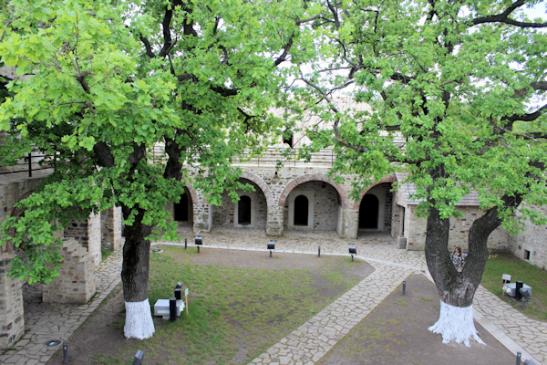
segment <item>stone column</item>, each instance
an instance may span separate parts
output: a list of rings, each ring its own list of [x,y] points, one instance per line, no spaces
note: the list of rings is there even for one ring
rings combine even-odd
[[[194,232],[209,232],[212,228],[212,211],[213,207],[208,203],[202,193],[198,191],[196,201],[192,201],[193,211],[193,228]]]
[[[22,291],[22,282],[9,276],[10,263],[13,255],[9,253],[2,253],[0,250],[0,349],[4,349],[12,346],[24,333],[24,311]]]
[[[281,236],[283,232],[283,207],[276,204],[271,204],[273,205],[268,207],[267,219],[266,230],[267,235],[274,236]]]
[[[96,292],[94,265],[91,258],[88,254],[88,251],[73,238],[64,239],[62,250],[63,262],[59,276],[51,283],[43,287],[43,301],[47,303],[73,303],[80,304],[87,303]]]
[[[75,238],[83,247],[87,248],[88,253],[92,259],[93,265],[99,265],[102,259],[101,248],[101,222],[100,213],[92,213],[86,221],[74,221],[64,230],[64,236],[68,238]]]
[[[115,251],[121,248],[123,243],[122,232],[122,219],[121,208],[115,207],[102,212],[101,213],[101,230],[102,238],[101,247],[108,249]]]
[[[339,219],[341,220],[340,224],[340,228],[338,232],[340,237],[352,239],[356,239],[358,235],[359,213],[359,209],[345,208],[340,208],[340,214]]]

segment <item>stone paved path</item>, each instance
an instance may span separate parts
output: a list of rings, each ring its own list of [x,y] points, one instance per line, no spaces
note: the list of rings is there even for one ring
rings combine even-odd
[[[358,323],[364,318],[411,273],[408,269],[380,264],[374,264],[375,271],[339,298],[316,315],[251,362],[252,365],[274,364],[285,365],[292,364],[297,365],[312,364],[321,358]]]
[[[510,305],[504,302],[481,285],[475,294],[473,306],[478,319],[484,327],[488,328],[488,324],[494,326],[493,332],[497,330],[517,343],[537,361],[541,362],[541,364],[547,364],[547,323],[531,319],[516,310]],[[528,357],[525,353],[523,356]]]
[[[97,307],[120,281],[122,253],[119,249],[102,262],[97,269],[96,282],[97,292],[89,303],[81,305],[65,305],[41,303],[25,303],[25,335],[10,349],[0,353],[0,365],[30,365],[45,364],[59,347],[48,348],[45,344],[48,340],[55,339],[66,340],[76,330]]]

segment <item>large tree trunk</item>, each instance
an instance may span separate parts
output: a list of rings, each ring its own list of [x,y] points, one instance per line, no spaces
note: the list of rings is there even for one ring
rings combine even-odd
[[[468,242],[469,252],[463,270],[459,273],[452,262],[448,248],[450,219],[442,219],[437,209],[431,207],[427,221],[426,244],[425,251],[428,268],[436,285],[440,298],[440,315],[438,320],[429,330],[442,336],[444,343],[454,342],[469,345],[471,338],[482,344],[474,325],[472,303],[475,292],[480,283],[488,255],[487,246],[487,239],[491,232],[500,224],[496,209],[491,209],[473,223],[469,232]]]
[[[150,249],[150,241],[144,239],[151,233],[151,227],[141,224],[144,214],[144,210],[139,210],[132,226],[124,226],[125,243],[123,249],[123,265],[121,274],[126,311],[126,316],[124,330],[124,334],[126,338],[146,339],[152,337],[155,331],[150,309],[148,298],[149,263]],[[129,209],[123,209],[124,218],[127,219],[129,215]]]

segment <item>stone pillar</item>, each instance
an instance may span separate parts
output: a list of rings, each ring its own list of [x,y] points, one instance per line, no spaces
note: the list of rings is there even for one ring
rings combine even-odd
[[[202,193],[198,191],[196,201],[192,201],[193,205],[193,230],[196,232],[209,232],[212,228],[212,218],[213,214],[212,210],[213,208],[206,200]]]
[[[346,208],[341,208],[339,212],[340,226],[338,233],[342,238],[356,239],[358,235],[359,211],[358,209]]]
[[[43,301],[47,303],[73,303],[80,304],[87,303],[96,292],[94,265],[86,249],[73,238],[64,239],[62,250],[63,262],[59,276],[51,284],[43,286]]]
[[[9,253],[2,253],[0,250],[0,349],[4,349],[13,346],[16,341],[24,334],[24,311],[22,291],[22,282],[9,276],[10,264],[13,255]]]
[[[101,249],[101,222],[100,213],[92,213],[86,221],[75,221],[65,228],[64,236],[68,238],[75,238],[83,247],[87,248],[88,253],[92,259],[93,264],[96,265],[100,264],[102,258]]]
[[[121,208],[115,207],[102,212],[101,213],[101,229],[102,239],[101,244],[102,248],[103,248],[115,251],[121,248],[123,242],[122,233],[122,219]]]
[[[268,207],[267,219],[266,230],[266,234],[270,236],[281,236],[283,232],[283,207],[276,204],[271,204],[273,205]]]

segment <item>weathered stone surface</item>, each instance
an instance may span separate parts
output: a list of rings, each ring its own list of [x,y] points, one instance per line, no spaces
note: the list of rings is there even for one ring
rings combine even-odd
[[[4,349],[13,345],[24,333],[24,311],[22,293],[21,288],[22,284],[20,281],[9,276],[10,264],[13,255],[4,253],[0,255],[0,349]]]
[[[43,301],[46,303],[75,303],[80,304],[87,303],[96,292],[94,265],[86,249],[73,238],[64,239],[62,251],[63,262],[59,276],[51,284],[43,286]]]

